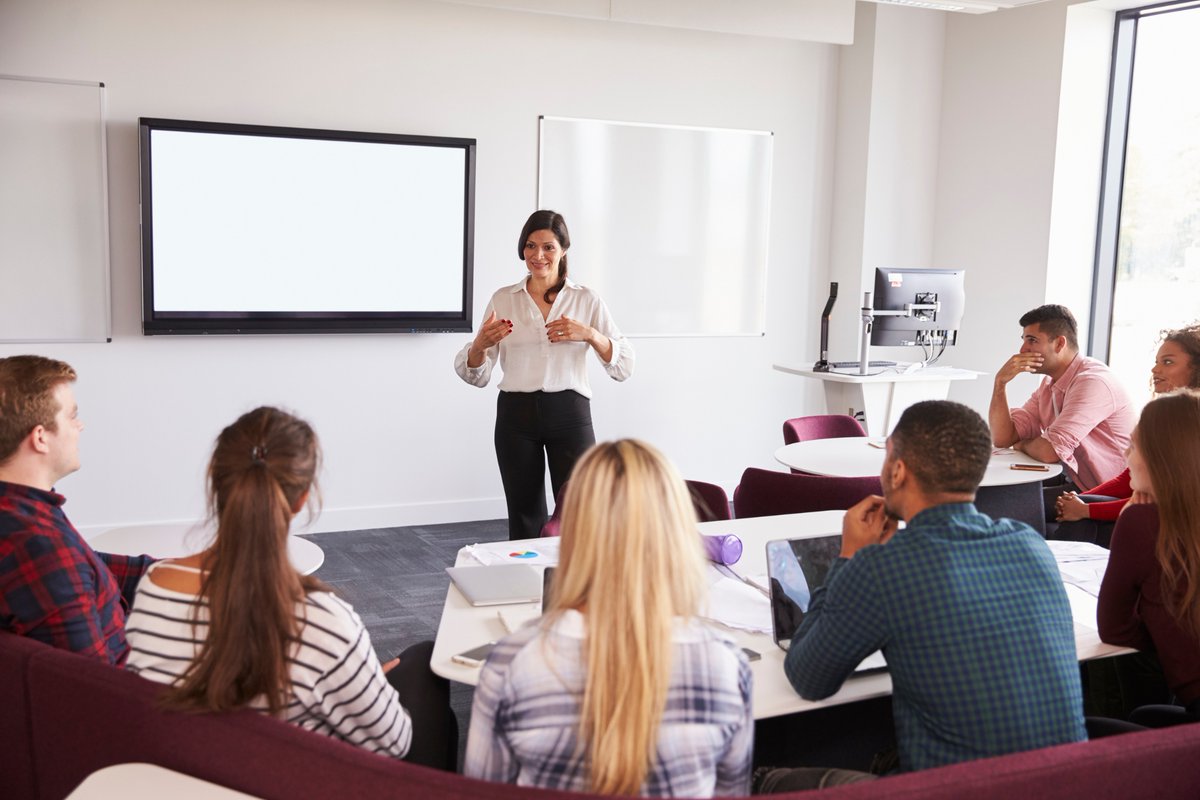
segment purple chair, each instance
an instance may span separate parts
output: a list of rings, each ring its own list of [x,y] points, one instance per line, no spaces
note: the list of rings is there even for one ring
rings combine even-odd
[[[540,533],[540,537],[560,536],[561,516],[563,502],[569,481],[563,483],[555,497],[555,507],[550,517],[542,527]]]
[[[816,415],[800,417],[787,420],[783,423],[783,433],[785,444],[792,444],[797,442],[821,439],[856,437],[865,437],[867,433],[857,419],[850,415]]]
[[[727,520],[732,518],[728,496],[724,490],[718,485],[698,481],[686,480],[686,484],[692,499],[699,522]]]
[[[697,481],[686,480],[686,484],[699,521],[703,522],[732,519],[727,493],[718,485]],[[567,483],[564,483],[556,497],[555,509],[549,520],[543,525],[540,535],[543,537],[560,535],[562,502],[566,492]]]
[[[755,517],[828,510],[848,509],[868,495],[882,493],[880,479],[876,477],[833,477],[781,472],[750,467],[746,469],[734,494],[734,511],[737,518]]]

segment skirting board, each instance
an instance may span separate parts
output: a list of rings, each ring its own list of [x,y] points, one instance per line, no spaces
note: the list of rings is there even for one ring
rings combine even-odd
[[[307,515],[303,512],[298,516],[292,531],[298,534],[337,532],[418,525],[426,525],[480,520],[503,519],[507,514],[504,497],[482,498],[484,499],[386,506],[343,508],[324,508],[311,525],[305,525]],[[77,526],[81,535],[87,539],[114,528],[133,525],[170,524],[189,525],[196,520],[125,519],[108,523]]]

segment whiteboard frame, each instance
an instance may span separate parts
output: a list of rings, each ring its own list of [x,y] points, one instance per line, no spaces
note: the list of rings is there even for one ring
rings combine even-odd
[[[107,151],[107,114],[106,85],[101,82],[0,74],[0,80],[5,80],[69,86],[95,87],[98,91],[98,161],[100,173],[100,197],[101,231],[103,242],[101,258],[103,302],[103,332],[100,336],[66,337],[47,337],[37,336],[10,338],[0,336],[0,343],[72,343],[81,342],[88,343],[101,342],[108,343],[112,341],[111,274],[111,242],[109,196],[109,181]]]
[[[760,130],[667,124],[547,115],[540,115],[538,119],[537,176],[537,205],[539,209],[544,207],[544,179],[546,122],[584,123],[616,126],[717,133],[768,137],[770,145],[768,152],[764,210],[767,221],[766,227],[768,234],[763,244],[762,285],[757,301],[755,330],[737,332],[689,331],[645,333],[634,330],[628,332],[622,328],[622,333],[630,338],[745,338],[762,337],[766,335],[767,301],[769,281],[770,253],[769,231],[773,204],[773,154],[774,132]],[[619,313],[616,321],[620,324]]]

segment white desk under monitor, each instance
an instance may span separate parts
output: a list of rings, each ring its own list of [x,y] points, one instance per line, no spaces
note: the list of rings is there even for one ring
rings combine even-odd
[[[893,686],[887,672],[858,675],[849,678],[838,692],[823,701],[804,701],[789,684],[783,670],[784,653],[768,634],[726,629],[739,645],[761,653],[761,660],[752,662],[754,718],[761,719],[890,695]],[[541,610],[539,602],[486,607],[472,607],[452,583],[448,590],[431,660],[432,671],[455,682],[476,685],[480,670],[451,662],[451,656],[504,636],[507,632],[498,614],[502,610],[508,620],[518,623],[537,617]],[[701,533],[715,535],[734,534],[743,540],[742,558],[731,569],[742,578],[753,577],[765,584],[766,566],[765,544],[773,540],[840,533],[844,511],[817,512],[701,523]],[[1075,626],[1077,655],[1082,660],[1119,654],[1130,650],[1101,643],[1095,628],[1095,599],[1076,587],[1067,586],[1076,622]],[[1108,551],[1096,546],[1077,543],[1055,543],[1071,546],[1077,559],[1081,553],[1092,558],[1101,575]],[[536,552],[545,540],[534,539],[504,543],[515,553]],[[455,563],[466,566],[475,560],[463,548]]]
[[[885,436],[889,434],[905,409],[922,400],[947,399],[952,381],[973,380],[983,373],[949,367],[932,366],[906,371],[910,365],[901,363],[894,367],[871,368],[868,375],[859,375],[857,369],[846,369],[827,372],[816,372],[809,366],[774,364],[775,370],[821,381],[824,389],[827,414],[852,414],[863,411],[867,431],[869,436]]]

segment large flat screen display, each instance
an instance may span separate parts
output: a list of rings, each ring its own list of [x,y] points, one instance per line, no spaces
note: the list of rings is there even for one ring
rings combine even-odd
[[[141,118],[140,133],[143,295],[144,334],[321,333],[471,331],[475,139],[254,126]]]

